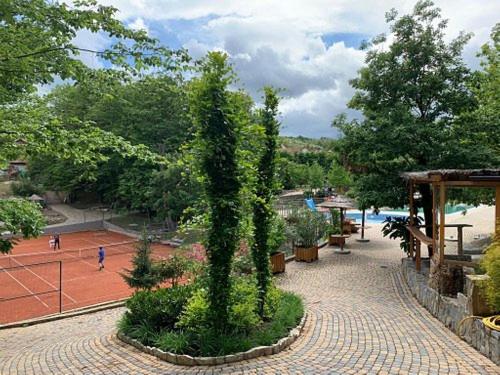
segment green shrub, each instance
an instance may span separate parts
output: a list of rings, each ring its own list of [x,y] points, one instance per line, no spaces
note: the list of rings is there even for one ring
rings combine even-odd
[[[205,289],[201,288],[196,290],[187,302],[180,316],[176,326],[178,328],[193,332],[208,328],[209,324],[208,319],[208,305],[207,290]]]
[[[410,217],[394,217],[388,216],[384,221],[384,226],[382,229],[383,236],[385,237],[389,236],[390,239],[400,239],[400,247],[405,253],[409,253],[410,243],[410,237],[409,232],[407,228],[410,222]],[[414,219],[414,225],[420,225],[423,221],[422,217],[416,216]]]
[[[208,300],[207,290],[199,287],[201,285],[180,286],[154,291],[139,291],[126,303],[130,311],[126,313],[119,323],[119,330],[146,345],[155,346],[163,350],[181,354],[188,354],[194,356],[209,356],[224,355],[244,351],[257,346],[274,344],[298,324],[304,313],[304,307],[300,298],[292,293],[283,292],[271,285],[266,299],[264,321],[260,320],[256,310],[257,295],[254,277],[234,279],[230,297],[232,307],[228,313],[229,321],[224,332],[215,329],[209,321]]]
[[[261,321],[256,311],[257,303],[257,291],[252,278],[240,278],[234,278],[230,295],[230,307],[228,315],[228,325],[225,327],[227,332],[234,332],[247,331],[259,325]],[[208,303],[208,295],[206,289],[198,289],[189,300],[176,326],[178,328],[193,332],[198,332],[212,327],[208,315],[209,308]]]
[[[157,335],[155,342],[154,341],[155,346],[163,350],[179,354],[186,352],[189,348],[190,342],[190,336],[183,332],[164,331]]]
[[[155,263],[153,268],[153,272],[156,276],[157,282],[160,284],[165,281],[169,281],[171,285],[176,286],[184,275],[189,270],[190,266],[190,260],[184,257],[178,255],[174,255],[167,260]]]
[[[128,300],[126,305],[129,311],[125,314],[129,324],[140,324],[145,321],[157,331],[164,329],[173,329],[179,318],[185,306],[192,295],[194,287],[191,285],[180,285],[169,288],[163,288],[153,291],[138,291]]]
[[[21,173],[17,181],[11,184],[11,189],[13,194],[17,196],[24,197],[29,197],[34,194],[40,195],[43,194],[43,190],[40,186],[36,185],[26,173]]]
[[[147,320],[135,321],[130,315],[126,313],[118,323],[119,329],[122,333],[124,333],[130,337],[136,339],[145,345],[151,345],[157,340],[158,332],[155,328],[152,323]]]
[[[297,246],[308,248],[316,246],[319,240],[325,236],[328,228],[328,223],[324,214],[308,209],[301,209],[289,215],[288,220],[291,227],[291,234]]]
[[[498,239],[490,245],[487,249],[484,257],[481,262],[482,267],[490,278],[486,285],[486,295],[488,302],[492,308],[496,311],[500,311],[500,239]]]

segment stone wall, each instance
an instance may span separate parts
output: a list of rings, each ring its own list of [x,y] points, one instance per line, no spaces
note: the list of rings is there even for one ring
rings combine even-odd
[[[482,323],[480,319],[471,318],[467,318],[473,316],[475,312],[471,311],[473,304],[470,297],[462,293],[457,293],[457,298],[453,298],[440,295],[433,289],[427,285],[429,269],[428,263],[422,261],[422,269],[420,273],[416,271],[414,261],[405,257],[402,261],[402,273],[414,297],[434,316],[463,339],[495,363],[500,365],[500,332],[488,328]],[[471,285],[471,279],[467,279],[466,293],[472,294],[473,285]],[[466,319],[460,324],[465,317]]]

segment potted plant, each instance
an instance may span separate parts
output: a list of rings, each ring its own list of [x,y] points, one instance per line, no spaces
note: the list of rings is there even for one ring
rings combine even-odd
[[[272,224],[271,233],[268,244],[269,249],[270,253],[271,269],[273,274],[285,272],[285,253],[279,250],[286,240],[286,225],[284,219],[276,215],[274,219]]]
[[[294,252],[296,261],[302,261],[311,262],[318,259],[318,242],[326,233],[328,228],[328,224],[324,214],[307,209],[303,209],[292,215],[292,218],[295,247]]]
[[[345,243],[345,239],[341,232],[340,225],[340,214],[337,209],[330,210],[331,214],[331,223],[329,227],[329,231],[328,244],[331,246],[341,246]]]

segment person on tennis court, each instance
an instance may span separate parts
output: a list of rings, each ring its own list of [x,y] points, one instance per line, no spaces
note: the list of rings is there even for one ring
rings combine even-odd
[[[54,236],[51,235],[49,239],[49,247],[50,249],[54,249],[55,251],[55,243]]]
[[[56,245],[59,250],[60,250],[60,236],[57,232],[54,236],[54,250],[56,249]]]
[[[105,250],[103,246],[99,246],[98,255],[98,259],[99,271],[101,271],[104,267]]]

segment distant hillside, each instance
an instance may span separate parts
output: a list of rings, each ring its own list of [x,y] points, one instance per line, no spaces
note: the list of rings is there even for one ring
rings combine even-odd
[[[280,136],[281,146],[281,151],[289,154],[306,153],[304,152],[317,153],[331,151],[335,142],[335,139],[329,138],[323,138],[317,139],[307,138],[302,136],[296,137],[290,137]]]

